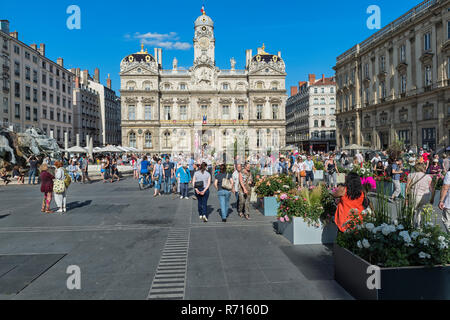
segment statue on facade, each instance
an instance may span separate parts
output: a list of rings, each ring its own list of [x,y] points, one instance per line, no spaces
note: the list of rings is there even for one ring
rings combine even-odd
[[[176,56],[173,60],[173,70],[177,70],[178,63],[178,59],[177,61]]]
[[[235,61],[234,57],[230,59],[231,69],[231,70],[235,70],[236,61]]]

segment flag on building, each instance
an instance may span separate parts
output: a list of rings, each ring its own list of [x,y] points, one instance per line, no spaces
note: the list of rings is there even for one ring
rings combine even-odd
[[[206,14],[204,6],[202,6],[201,12],[204,16]]]
[[[203,125],[206,125],[207,123],[207,117],[205,114],[203,117]]]

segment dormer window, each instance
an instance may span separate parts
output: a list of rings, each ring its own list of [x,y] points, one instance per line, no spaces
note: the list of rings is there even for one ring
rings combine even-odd
[[[165,91],[166,90],[169,90],[170,88],[170,84],[166,83],[164,86]]]
[[[229,90],[229,84],[227,83],[225,83],[222,85],[223,89],[224,90]]]
[[[180,83],[180,90],[186,90],[186,84],[182,83],[181,85]]]

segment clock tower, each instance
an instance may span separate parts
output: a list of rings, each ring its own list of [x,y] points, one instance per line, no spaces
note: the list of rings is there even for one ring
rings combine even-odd
[[[210,17],[205,14],[204,10],[202,15],[196,19],[195,23],[194,50],[194,65],[203,64],[209,64],[215,67],[215,49],[214,26],[214,22]]]

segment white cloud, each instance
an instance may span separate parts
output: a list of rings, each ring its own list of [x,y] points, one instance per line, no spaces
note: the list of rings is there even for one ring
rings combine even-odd
[[[133,39],[139,39],[143,43],[150,46],[159,47],[169,50],[188,50],[192,47],[191,43],[178,41],[180,38],[176,32],[165,33],[167,34],[155,33],[149,32],[142,35],[138,32],[133,35]],[[124,36],[129,39],[131,37],[128,35]]]

